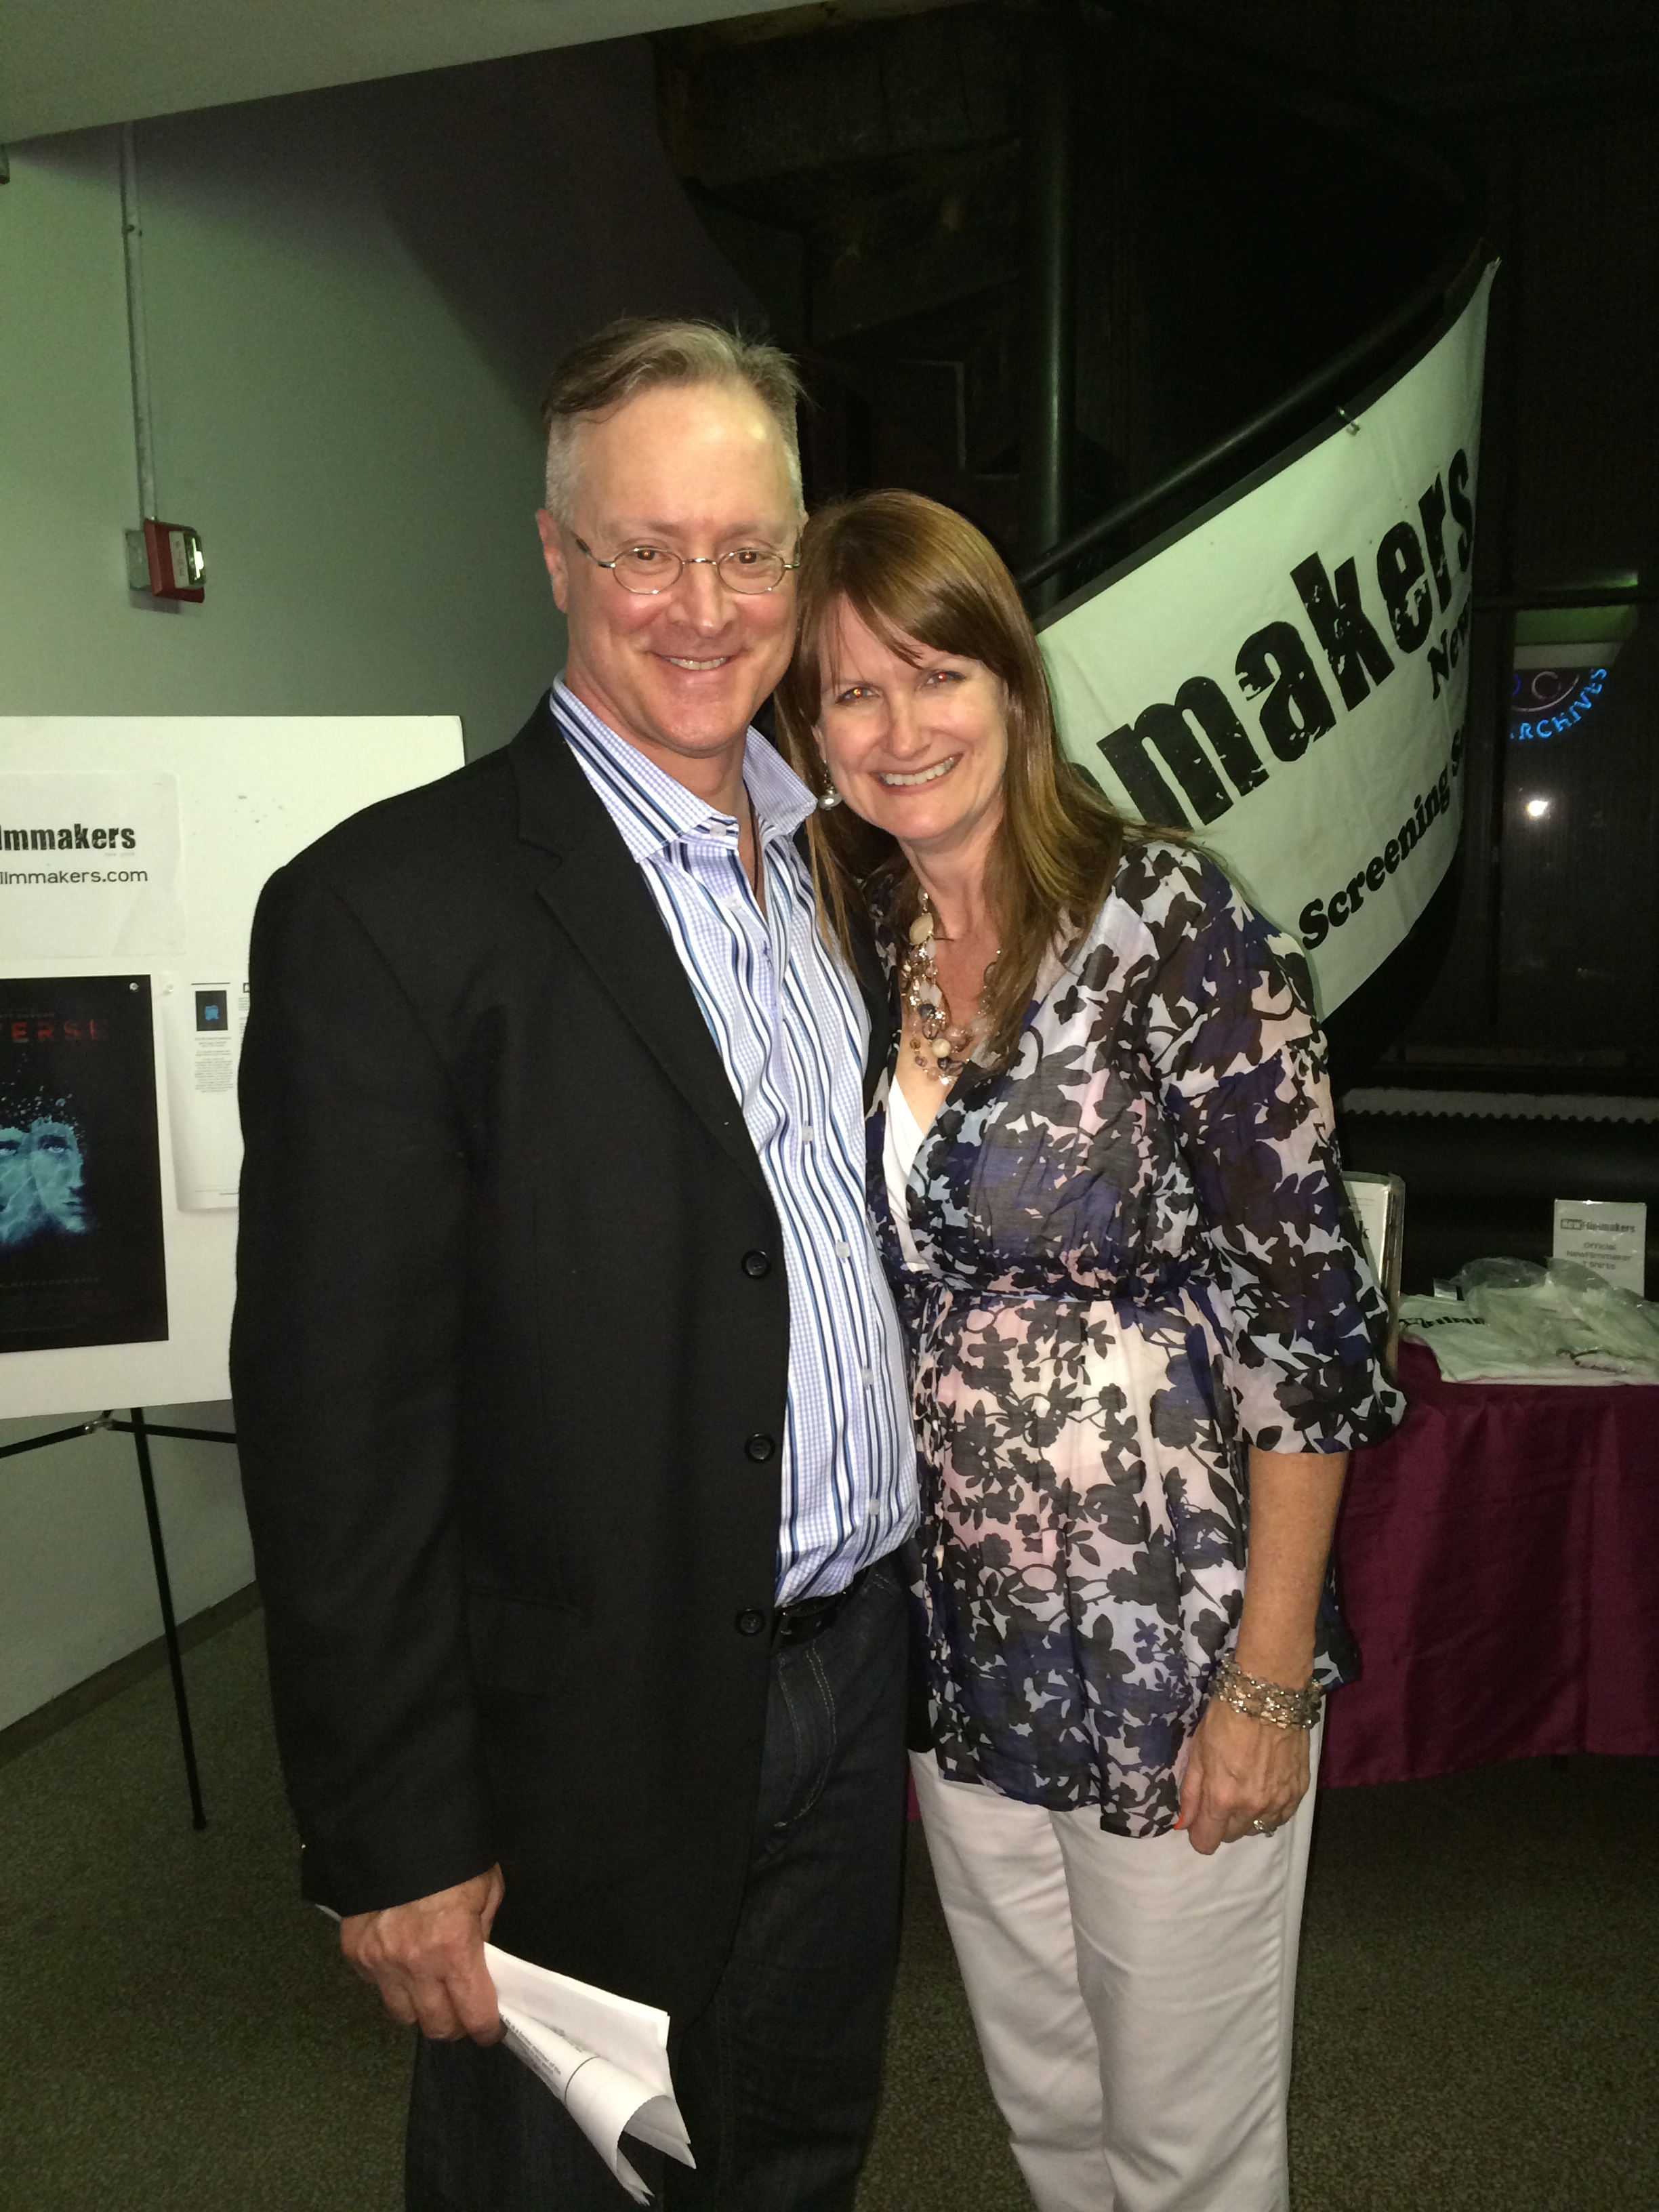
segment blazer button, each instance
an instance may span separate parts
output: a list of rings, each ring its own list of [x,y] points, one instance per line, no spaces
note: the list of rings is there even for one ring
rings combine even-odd
[[[739,1612],[736,1617],[735,1625],[738,1632],[746,1636],[753,1636],[762,1633],[767,1626],[768,1615],[763,1611],[752,1607]]]
[[[769,1435],[758,1432],[749,1437],[744,1443],[744,1453],[752,1462],[763,1463],[772,1457],[776,1449],[775,1440]]]
[[[758,1279],[766,1277],[771,1270],[771,1259],[765,1251],[757,1249],[750,1250],[743,1255],[741,1263],[744,1273],[751,1279]]]

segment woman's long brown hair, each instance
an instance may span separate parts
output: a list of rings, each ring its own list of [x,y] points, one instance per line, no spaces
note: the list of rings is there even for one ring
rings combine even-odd
[[[1014,1046],[1045,955],[1086,931],[1109,890],[1126,836],[1142,833],[1117,813],[1086,775],[1060,754],[1047,678],[1031,626],[1008,570],[986,538],[956,512],[913,492],[884,489],[821,510],[806,526],[799,577],[799,630],[794,659],[775,697],[780,738],[797,772],[820,793],[829,786],[816,735],[839,607],[848,605],[880,640],[908,659],[916,645],[980,661],[998,678],[1004,693],[1007,740],[1003,811],[988,862],[987,891],[1001,949],[988,995],[989,1058],[1004,1059]],[[850,958],[854,912],[880,915],[902,935],[918,908],[918,888],[896,840],[843,807],[813,814],[807,830],[823,916]]]

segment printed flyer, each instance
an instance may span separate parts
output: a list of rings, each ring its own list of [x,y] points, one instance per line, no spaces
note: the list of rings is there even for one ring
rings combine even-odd
[[[183,1212],[233,1208],[237,1205],[242,1150],[236,1090],[237,1066],[248,1004],[246,982],[158,976],[177,1203]]]

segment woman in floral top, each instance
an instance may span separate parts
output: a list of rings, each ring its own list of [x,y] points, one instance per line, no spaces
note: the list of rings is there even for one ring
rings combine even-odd
[[[1328,1587],[1329,1537],[1350,1449],[1385,1437],[1402,1409],[1377,1360],[1384,1316],[1340,1194],[1322,1044],[1301,955],[1191,843],[1126,825],[1060,754],[1036,641],[1006,568],[970,525],[925,499],[891,491],[832,508],[810,526],[802,558],[800,645],[780,702],[784,740],[824,796],[812,841],[827,922],[848,945],[868,917],[892,972],[902,1026],[870,1120],[870,1200],[908,1322],[923,1485],[922,1570],[932,1750],[913,1760],[931,1853],[991,2080],[1040,2212],[1284,2212],[1290,2014],[1322,1688],[1345,1680],[1353,1656]]]

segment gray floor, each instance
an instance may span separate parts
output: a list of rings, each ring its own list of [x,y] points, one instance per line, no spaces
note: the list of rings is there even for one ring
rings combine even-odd
[[[188,1657],[212,1826],[200,1837],[188,1827],[165,1677],[147,1679],[0,1767],[0,2212],[394,2212],[406,2048],[373,1998],[336,1965],[331,1929],[293,1901],[293,1855],[265,1721],[258,1620],[230,1626]],[[1436,1784],[1329,1794],[1323,1805],[1307,1923],[1292,2124],[1297,2212],[1659,2212],[1659,1774],[1653,1761],[1511,1765]],[[925,1864],[916,1851],[890,2056],[889,2094],[860,2212],[1030,2212],[984,2086]]]

